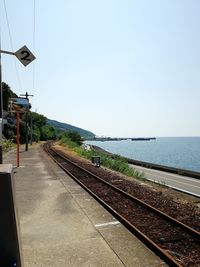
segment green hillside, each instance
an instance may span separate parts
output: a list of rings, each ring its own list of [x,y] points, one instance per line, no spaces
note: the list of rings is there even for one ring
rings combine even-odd
[[[71,131],[76,132],[83,138],[92,138],[96,135],[89,131],[64,123],[54,120],[49,119],[42,115],[34,112],[29,111],[27,115],[25,114],[20,114],[20,143],[24,143],[31,138],[31,117],[32,119],[32,135],[33,141],[41,141],[61,139],[60,138],[64,131]],[[16,119],[15,113],[11,113],[9,107],[9,98],[18,98],[18,96],[13,92],[8,84],[2,82],[3,107],[4,113],[4,120],[8,122],[4,124],[3,136],[5,140],[11,140],[16,143]]]
[[[59,129],[62,130],[69,130],[78,132],[81,136],[81,137],[86,138],[91,138],[95,137],[95,134],[91,132],[78,127],[76,127],[66,123],[59,122],[55,120],[47,119],[47,124],[49,124],[49,125]]]

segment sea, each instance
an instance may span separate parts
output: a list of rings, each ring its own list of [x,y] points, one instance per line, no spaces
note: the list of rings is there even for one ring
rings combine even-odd
[[[160,164],[166,166],[174,167],[189,170],[200,172],[200,137],[159,137],[155,140],[145,141],[133,141],[129,139],[128,140],[114,141],[86,141],[87,144],[95,145],[109,152],[123,156],[132,159],[153,163]]]

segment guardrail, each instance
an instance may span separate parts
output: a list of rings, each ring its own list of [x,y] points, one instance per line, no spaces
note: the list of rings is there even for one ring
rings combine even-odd
[[[11,164],[2,164],[0,167],[0,226],[0,266],[5,267],[23,267],[21,249],[19,235],[19,226],[15,198],[15,189],[13,175],[13,169]]]
[[[128,163],[152,169],[163,171],[172,173],[184,176],[188,176],[193,178],[200,179],[200,173],[198,172],[182,169],[177,168],[173,167],[166,166],[152,163],[146,162],[135,160],[130,159],[126,158],[128,161]]]

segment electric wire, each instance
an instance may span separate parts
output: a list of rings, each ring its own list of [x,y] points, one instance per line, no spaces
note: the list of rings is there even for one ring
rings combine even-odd
[[[35,54],[35,40],[36,24],[36,0],[33,0],[33,54]],[[35,88],[35,62],[33,62],[33,80],[32,89],[34,92]]]
[[[8,31],[10,43],[11,51],[14,52],[13,43],[13,42],[9,20],[6,3],[6,0],[3,0],[4,9],[5,13],[5,15]],[[33,45],[33,52],[35,55],[35,41],[36,23],[36,0],[33,0],[33,33],[32,37]],[[19,73],[17,68],[16,61],[14,58],[14,62],[17,79],[19,88],[22,92],[22,85]],[[32,90],[34,93],[35,89],[35,62],[33,62],[32,75]]]
[[[14,52],[13,47],[13,43],[11,33],[9,21],[8,16],[6,4],[5,0],[3,1],[4,5],[4,9],[6,17],[6,19],[8,30],[10,42],[11,47],[12,51],[13,52]]]
[[[6,21],[8,29],[9,36],[10,42],[10,44],[12,52],[14,52],[13,46],[13,42],[11,32],[9,20],[8,15],[6,4],[6,2],[7,1],[3,0],[4,8],[6,19]],[[14,64],[17,78],[18,84],[21,90],[22,90],[22,86],[21,81],[17,67],[16,62],[16,61],[17,60],[13,59],[14,60]]]

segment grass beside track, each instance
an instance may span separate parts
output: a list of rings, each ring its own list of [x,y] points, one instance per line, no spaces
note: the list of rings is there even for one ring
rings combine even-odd
[[[3,152],[7,152],[9,150],[15,147],[15,145],[11,140],[3,139],[2,146]]]
[[[98,152],[91,149],[92,150],[87,150],[84,148],[77,145],[69,140],[64,139],[66,140],[60,140],[60,145],[65,146],[66,146],[72,149],[79,155],[87,159],[92,160],[90,159],[94,156],[100,156],[101,160],[101,165],[102,165],[108,168],[116,171],[126,175],[130,177],[133,177],[144,181],[145,180],[144,175],[140,173],[136,170],[134,168],[130,167],[126,159],[123,158],[118,155],[115,155],[111,158],[110,156],[103,152]]]

